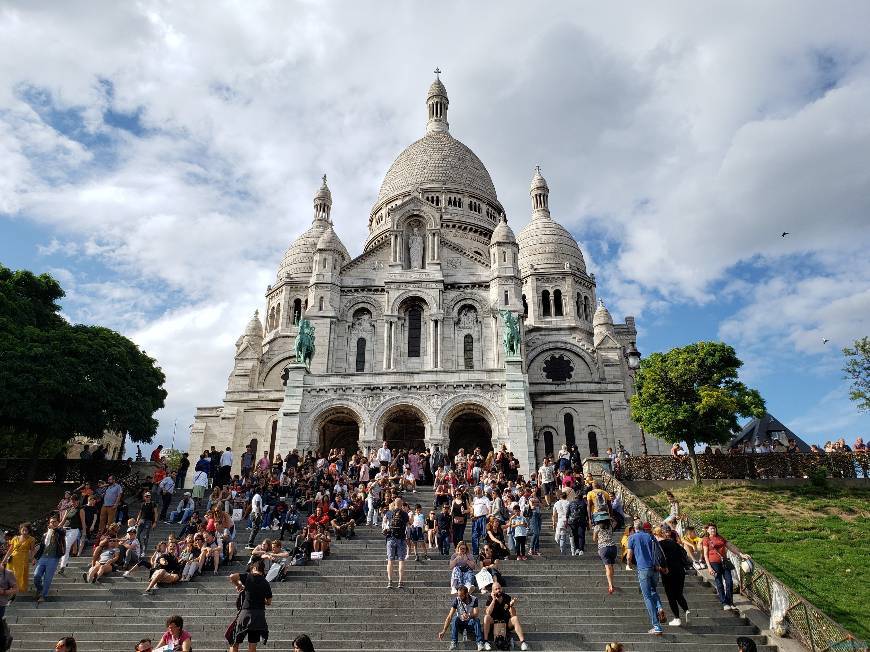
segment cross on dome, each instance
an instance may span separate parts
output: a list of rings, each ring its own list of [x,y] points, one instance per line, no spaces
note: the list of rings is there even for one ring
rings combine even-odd
[[[435,70],[433,71],[436,75],[436,79],[440,79],[439,75],[440,75],[442,71],[441,71],[439,67],[436,66]]]

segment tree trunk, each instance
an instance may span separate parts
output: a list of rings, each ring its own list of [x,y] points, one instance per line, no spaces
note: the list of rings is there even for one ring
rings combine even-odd
[[[32,483],[35,477],[40,453],[47,438],[42,434],[37,434],[34,439],[31,451],[31,458],[25,478],[25,480],[28,485]]]
[[[694,442],[687,441],[687,446],[691,470],[692,470],[693,479],[695,486],[701,486],[702,481],[695,450]]]

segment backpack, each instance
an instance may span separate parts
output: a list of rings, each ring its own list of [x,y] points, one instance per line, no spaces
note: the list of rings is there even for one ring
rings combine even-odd
[[[396,509],[391,515],[388,531],[388,536],[399,539],[405,539],[405,523],[402,517],[403,513],[401,509]]]
[[[604,492],[599,490],[595,495],[594,501],[595,503],[595,512],[608,512],[608,503]]]
[[[581,521],[583,514],[583,506],[581,502],[577,501],[572,501],[569,506],[567,516],[568,523],[573,527],[577,526]]]

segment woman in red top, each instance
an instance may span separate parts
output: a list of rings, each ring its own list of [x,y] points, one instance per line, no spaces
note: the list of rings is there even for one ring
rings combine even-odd
[[[708,536],[702,538],[703,553],[708,566],[714,575],[714,582],[719,598],[724,610],[737,610],[733,603],[733,583],[731,571],[733,567],[727,556],[728,547],[727,540],[720,536],[715,524],[709,523],[705,528]]]

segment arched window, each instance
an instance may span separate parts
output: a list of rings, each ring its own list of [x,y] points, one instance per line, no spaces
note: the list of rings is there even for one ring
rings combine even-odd
[[[583,300],[583,311],[584,319],[588,321],[590,318],[590,302],[589,297],[584,295]]]
[[[275,314],[275,308],[276,307],[272,306],[269,311],[266,322],[266,330],[271,331],[273,327],[274,318]]]
[[[554,316],[563,316],[562,294],[560,290],[556,289],[553,294],[553,300]]]
[[[466,334],[463,339],[464,367],[466,369],[474,369],[474,347],[473,336],[470,334]]]
[[[552,456],[554,452],[553,443],[553,433],[549,431],[545,431],[543,434],[544,442],[544,451],[546,456]]]
[[[356,372],[365,372],[366,343],[366,339],[362,337],[357,339],[356,346],[356,364],[355,366]]]
[[[550,294],[548,290],[544,290],[542,293],[542,316],[547,317],[551,316]]]
[[[421,353],[421,333],[422,309],[418,306],[414,306],[409,309],[407,314],[408,324],[408,357],[420,357]]]
[[[324,308],[324,297],[321,296],[319,300],[319,309],[321,312]]]
[[[578,292],[576,295],[575,306],[575,314],[578,318],[583,315],[582,304],[582,294]]]
[[[528,305],[527,300],[525,295],[523,293],[522,298],[523,313],[524,317],[528,317]]]
[[[502,258],[503,262],[506,262],[507,258],[506,253],[508,252],[503,251],[502,254]]]
[[[508,305],[509,303],[509,294],[508,290],[505,290],[503,300],[504,298],[504,305]]]
[[[565,442],[568,447],[572,446],[576,444],[573,419],[573,415],[569,413],[565,413],[564,418]]]
[[[589,451],[591,457],[598,457],[598,447],[597,436],[594,431],[589,431],[588,434]]]
[[[301,319],[302,311],[302,300],[298,298],[293,301],[293,324],[297,325]]]

